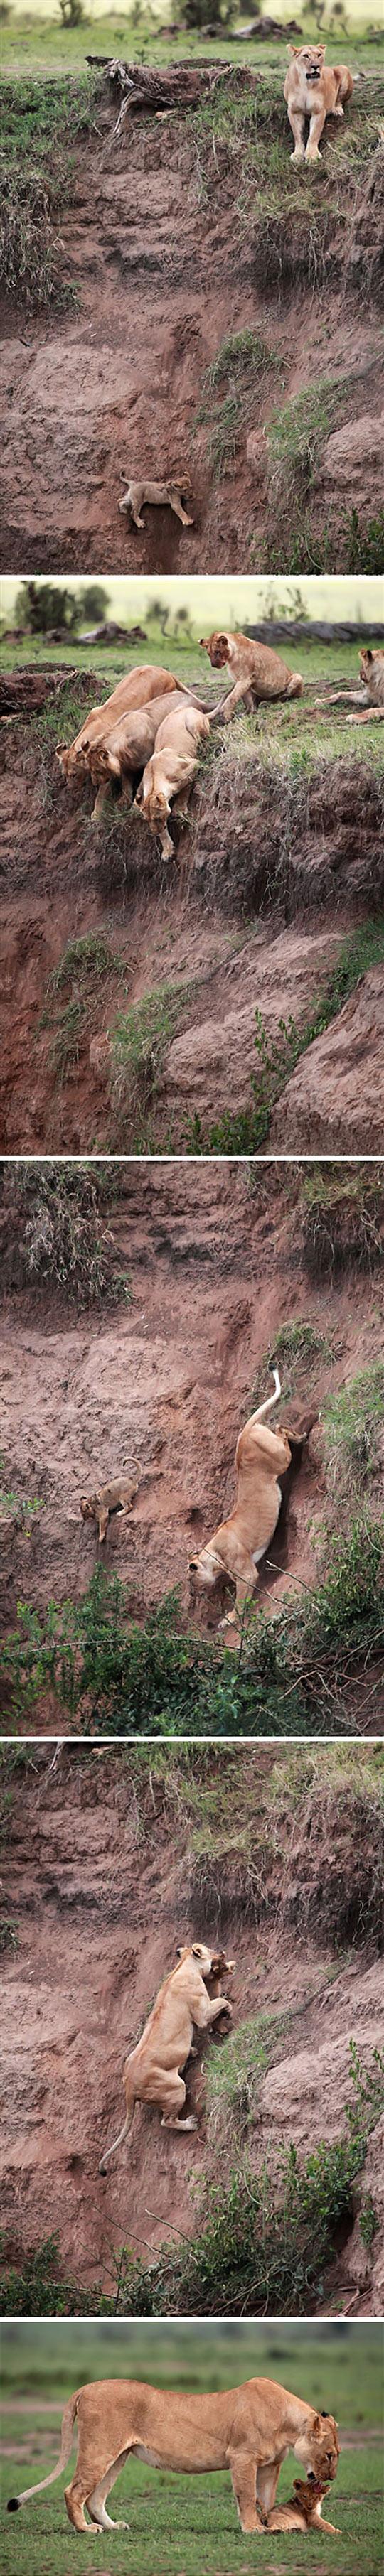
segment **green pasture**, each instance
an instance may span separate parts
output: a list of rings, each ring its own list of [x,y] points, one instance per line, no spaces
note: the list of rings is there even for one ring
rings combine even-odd
[[[337,2481],[328,2502],[329,2518],[339,2525],[338,2539],[279,2535],[255,2539],[242,2536],[227,2475],[175,2479],[136,2462],[126,2467],[114,2491],[110,2510],[128,2518],[131,2532],[105,2535],[82,2542],[81,2561],[87,2576],[91,2567],[102,2576],[176,2576],[244,2576],[259,2563],[269,2576],[307,2564],[335,2576],[377,2576],[381,2566],[380,2421],[380,2325],[272,2327],[182,2326],[93,2327],[64,2322],[4,2329],[3,2499],[47,2472],[54,2462],[62,2401],[70,2388],[89,2376],[143,2376],[162,2386],[232,2386],[251,2374],[272,2376],[338,2414],[341,2439],[341,2457]],[[79,2561],[79,2544],[66,2519],[63,2494],[64,2478],[32,2507],[6,2521],[7,2576],[68,2576]],[[295,2465],[292,2458],[284,2464],[279,2490],[282,2502],[291,2491]],[[52,2408],[57,2390],[57,2415]]]
[[[224,736],[221,728],[212,737],[207,753],[210,760],[225,740],[226,758],[247,761],[253,748],[264,759],[299,776],[314,767],[319,759],[333,760],[346,754],[352,763],[362,758],[381,771],[384,765],[384,729],[374,721],[361,729],[347,724],[342,707],[322,710],[313,717],[312,708],[317,686],[359,686],[359,644],[365,630],[356,629],[356,642],[343,643],[335,638],[330,644],[312,638],[294,643],[287,628],[286,640],[278,640],[276,649],[296,670],[301,670],[304,681],[304,698],[262,707],[249,718],[241,710]],[[204,695],[218,693],[218,676],[212,674],[191,629],[185,641],[171,632],[162,635],[144,608],[139,617],[147,632],[143,644],[121,643],[87,647],[80,638],[71,636],[54,646],[45,639],[20,636],[16,643],[0,642],[0,666],[4,671],[33,664],[50,667],[67,666],[72,675],[86,670],[102,680],[106,697],[134,662],[152,661],[163,664],[187,685],[201,686]],[[71,719],[68,731],[64,700],[48,703],[42,720],[46,739],[52,736],[52,750],[59,735],[68,740],[83,720],[84,704],[76,699],[76,682],[74,678]]]
[[[230,40],[224,26],[214,39],[205,36],[202,30],[183,29],[177,35],[173,31],[174,10],[166,6],[154,9],[136,6],[131,16],[115,9],[100,14],[85,1],[83,18],[78,26],[63,27],[58,2],[54,0],[50,14],[40,16],[38,6],[26,11],[13,8],[10,1],[2,22],[3,68],[14,75],[21,71],[70,70],[78,74],[85,70],[87,54],[93,51],[110,59],[116,55],[135,61],[165,63],[188,57],[208,61],[227,59],[230,64],[247,64],[263,73],[281,69],[284,78],[288,37],[283,23],[280,38],[237,40],[235,30]],[[383,60],[379,7],[367,24],[355,14],[348,40],[348,57],[352,70],[376,71]],[[308,34],[316,36],[314,13],[299,6],[294,11],[304,42]],[[244,10],[239,12],[239,25],[249,23],[246,0]],[[279,16],[279,0],[273,0],[271,15]],[[329,39],[329,58],[334,53],[335,37]],[[172,23],[167,31],[167,16]]]

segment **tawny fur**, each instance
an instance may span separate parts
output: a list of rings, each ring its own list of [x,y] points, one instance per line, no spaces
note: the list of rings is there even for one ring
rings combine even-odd
[[[275,1392],[249,1419],[239,1436],[235,1456],[237,1479],[236,1503],[231,1514],[214,1532],[212,1537],[188,1565],[194,1589],[208,1596],[225,1573],[236,1585],[235,1605],[222,1624],[233,1633],[228,1641],[239,1646],[244,1609],[258,1586],[257,1566],[272,1540],[278,1521],[281,1504],[280,1476],[291,1463],[291,1449],[288,1434],[281,1428],[276,1434],[265,1425],[265,1417],[279,1399],[281,1392],[279,1373],[274,1368]]]
[[[270,648],[241,634],[213,632],[208,638],[200,639],[201,648],[207,651],[213,669],[220,669],[228,665],[234,684],[223,704],[223,721],[229,721],[242,698],[251,705],[275,700],[295,698],[303,693],[303,677],[295,672]]]
[[[343,119],[344,105],[352,95],[354,84],[353,77],[346,65],[328,67],[325,62],[326,46],[309,44],[299,47],[289,46],[289,62],[284,85],[284,96],[294,140],[294,148],[291,158],[292,165],[318,163],[321,158],[319,144],[326,118],[330,113],[339,120]],[[305,132],[309,122],[309,135],[305,144]]]
[[[90,1520],[97,1524],[99,1544],[105,1541],[109,1518],[116,1514],[126,1516],[132,1505],[138,1491],[140,1479],[140,1468],[127,1480],[117,1479],[97,1490],[91,1495],[80,1497],[80,1511],[84,1522]]]
[[[69,746],[59,743],[56,747],[56,756],[63,774],[66,778],[87,772],[87,752],[97,740],[102,742],[121,716],[130,708],[137,709],[147,705],[148,701],[176,692],[184,694],[182,686],[165,667],[142,664],[134,667],[123,677],[107,700],[89,711],[77,736]]]
[[[296,2529],[303,2530],[315,2530],[335,2536],[340,2536],[338,2528],[322,2517],[322,2504],[324,2497],[329,2491],[329,2479],[324,2482],[313,2477],[308,2481],[294,2480],[293,2496],[289,2499],[287,2505],[270,2514],[268,2518],[268,2529],[276,2532]]]
[[[124,803],[132,803],[134,778],[144,767],[154,747],[158,730],[169,709],[169,692],[160,697],[153,697],[150,703],[137,710],[129,710],[119,718],[118,723],[100,739],[92,743],[85,757],[92,781],[98,790],[91,820],[97,820],[107,800],[113,779],[120,781]],[[187,696],[184,701],[178,696],[178,707],[189,703]]]
[[[365,648],[361,650],[359,661],[360,675],[368,691],[369,706],[347,720],[354,722],[369,722],[374,718],[379,721],[384,719],[384,653],[382,649]]]
[[[146,767],[142,781],[136,793],[136,802],[154,837],[159,839],[162,857],[166,859],[174,855],[174,847],[168,828],[168,820],[173,800],[177,795],[179,807],[185,802],[197,768],[200,743],[210,734],[210,717],[196,707],[186,706],[173,711],[160,726],[156,738],[154,753]]]
[[[185,488],[182,482],[169,481],[159,482],[146,479],[140,482],[131,479],[124,495],[119,504],[120,513],[130,510],[135,526],[140,530],[146,525],[140,514],[144,506],[168,506],[181,522],[183,526],[194,526],[193,518],[187,514],[182,501],[182,494]]]
[[[13,2511],[52,2484],[68,2463],[77,2424],[78,2452],[76,2471],[64,2494],[70,2523],[77,2532],[88,2532],[84,2509],[87,2505],[93,2528],[117,2528],[106,2513],[106,2498],[130,2453],[155,2467],[183,2474],[229,2470],[243,2533],[264,2534],[274,2508],[279,2469],[290,2449],[301,2464],[324,2484],[334,2479],[340,2455],[335,2419],[319,2412],[272,2380],[253,2378],[240,2387],[205,2393],[176,2392],[125,2380],[93,2382],[77,2390],[63,2410],[60,2460],[47,2477],[8,2502]]]
[[[104,2174],[109,2157],[122,2142],[132,2126],[136,2103],[154,2104],[162,2111],[162,2126],[190,2131],[198,2125],[193,2114],[181,2119],[186,2097],[186,2087],[180,2071],[186,2063],[191,2051],[194,2024],[198,2030],[207,2030],[224,2009],[231,2017],[231,2006],[228,1999],[217,1993],[209,1999],[205,1981],[212,1973],[213,1952],[204,1945],[194,1943],[179,1950],[177,1965],[163,1983],[140,2040],[125,2062],[123,2075],[126,2103],[126,2120],[120,2133],[100,2160],[100,2171]]]

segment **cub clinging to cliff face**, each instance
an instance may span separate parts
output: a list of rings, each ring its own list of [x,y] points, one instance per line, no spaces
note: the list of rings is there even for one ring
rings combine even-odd
[[[308,45],[297,48],[289,45],[289,62],[284,85],[284,96],[294,140],[294,149],[291,159],[292,163],[319,162],[319,142],[327,115],[331,113],[339,119],[343,118],[345,101],[351,96],[354,84],[352,75],[346,65],[328,67],[325,63],[325,45]],[[305,128],[309,121],[309,134],[305,148]]]

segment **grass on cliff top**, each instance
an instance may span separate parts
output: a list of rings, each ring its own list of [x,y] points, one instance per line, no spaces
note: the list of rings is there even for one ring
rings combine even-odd
[[[78,85],[72,78],[55,83],[46,79],[8,82],[0,94],[2,141],[0,160],[0,244],[4,293],[35,311],[54,303],[63,305],[73,302],[76,291],[72,279],[66,278],[59,230],[60,218],[70,200],[74,182],[74,147],[81,133],[92,125],[95,84],[88,73],[87,84]]]

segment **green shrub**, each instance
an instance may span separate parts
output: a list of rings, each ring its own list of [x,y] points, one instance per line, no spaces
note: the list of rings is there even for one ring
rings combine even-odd
[[[36,1293],[43,1292],[48,1282],[80,1308],[100,1303],[114,1305],[122,1300],[129,1301],[131,1293],[128,1275],[115,1265],[113,1234],[106,1221],[107,1213],[117,1195],[114,1170],[96,1168],[91,1161],[62,1163],[54,1162],[31,1166],[20,1164],[7,1177],[7,1205],[9,1224],[19,1245],[25,1279],[33,1281]]]
[[[327,1480],[336,1494],[346,1497],[363,1489],[371,1478],[380,1474],[380,1460],[384,1410],[384,1362],[380,1358],[334,1393],[327,1396],[322,1412],[327,1470]]]
[[[382,1263],[384,1251],[384,1166],[361,1163],[356,1169],[350,1164],[317,1166],[306,1176],[302,1191],[302,1243],[305,1266],[311,1279],[345,1277],[346,1269],[354,1266],[371,1272]]]
[[[306,1733],[329,1732],[330,1716],[338,1733],[349,1729],[345,1699],[383,1654],[383,1596],[380,1586],[384,1540],[384,1526],[361,1518],[348,1525],[347,1535],[327,1533],[327,1565],[322,1583],[293,1606],[290,1596],[276,1615],[267,1618],[259,1608],[246,1619],[240,1653],[235,1657],[219,1642],[213,1647],[180,1629],[176,1596],[171,1594],[141,1627],[129,1618],[127,1587],[97,1568],[88,1592],[79,1603],[49,1604],[43,1625],[37,1613],[21,1604],[17,1631],[3,1645],[2,1664],[5,1689],[13,1718],[24,1717],[37,1707],[45,1688],[54,1688],[64,1709],[82,1716],[83,1728],[92,1733],[175,1735],[296,1734],[299,1722]]]
[[[252,1104],[234,1115],[229,1111],[212,1127],[206,1141],[198,1115],[191,1121],[185,1147],[187,1154],[250,1155],[258,1153],[268,1137],[273,1109],[301,1057],[338,1015],[362,974],[384,960],[384,921],[380,918],[368,921],[346,939],[311,1018],[300,1031],[291,1016],[287,1023],[281,1016],[276,1033],[269,1036],[258,1008],[255,1014],[255,1045],[258,1069],[251,1077]]]

